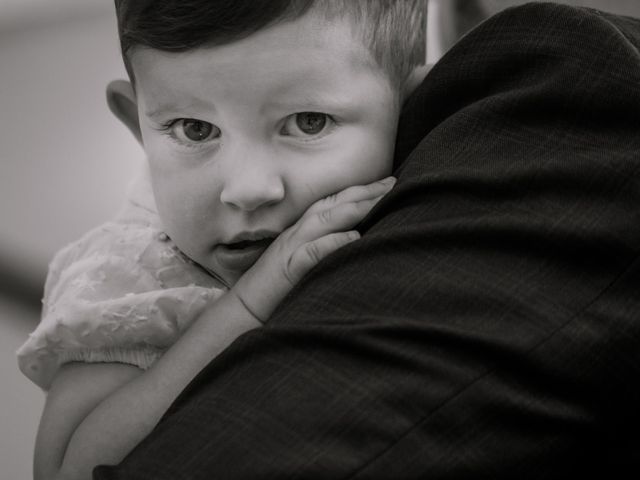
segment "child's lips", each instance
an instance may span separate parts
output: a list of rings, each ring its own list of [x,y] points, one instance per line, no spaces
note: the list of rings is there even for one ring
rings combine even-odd
[[[240,250],[248,248],[252,248],[260,245],[264,245],[268,246],[273,240],[273,238],[265,238],[258,240],[244,240],[229,244],[224,244],[225,248],[232,250]]]
[[[274,238],[267,238],[255,241],[244,240],[230,244],[219,244],[215,249],[218,261],[222,267],[230,270],[241,271],[245,271],[251,267],[259,258],[272,242]]]

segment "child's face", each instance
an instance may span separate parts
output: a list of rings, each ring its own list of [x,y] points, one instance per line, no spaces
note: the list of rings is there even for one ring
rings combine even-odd
[[[266,247],[264,243],[229,245],[244,240],[256,240],[264,236],[274,237],[296,221],[313,202],[352,185],[366,184],[390,174],[400,100],[381,72],[377,72],[367,51],[351,34],[348,25],[336,22],[329,25],[308,14],[296,21],[280,24],[228,45],[200,49],[175,54],[140,48],[131,58],[136,77],[137,104],[144,146],[148,157],[156,202],[167,233],[182,250],[193,259],[233,283],[254,263]]]

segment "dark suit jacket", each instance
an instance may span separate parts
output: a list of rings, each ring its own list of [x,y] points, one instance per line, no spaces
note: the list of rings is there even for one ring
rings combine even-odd
[[[537,4],[504,11],[466,36],[439,62],[405,107],[397,149],[399,183],[363,224],[364,237],[321,263],[287,298],[265,328],[245,334],[191,383],[155,430],[118,468],[97,468],[96,479],[228,479],[591,478],[595,473],[611,479],[626,466],[640,476],[640,171],[640,20],[550,4]]]

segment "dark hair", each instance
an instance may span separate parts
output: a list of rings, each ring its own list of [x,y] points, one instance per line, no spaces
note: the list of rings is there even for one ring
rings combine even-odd
[[[387,74],[393,85],[401,86],[415,67],[424,64],[426,55],[426,20],[427,0],[115,0],[121,49],[127,72],[133,82],[135,77],[128,57],[134,48],[140,46],[171,52],[180,52],[203,46],[224,45],[244,38],[270,25],[299,18],[311,9],[323,15],[328,19],[347,18],[354,27],[354,33],[359,36],[382,70]]]

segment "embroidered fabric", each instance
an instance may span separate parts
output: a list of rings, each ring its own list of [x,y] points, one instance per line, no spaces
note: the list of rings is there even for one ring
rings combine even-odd
[[[24,374],[43,389],[47,390],[60,366],[71,361],[94,362],[119,362],[135,365],[144,369],[149,368],[199,315],[209,303],[216,300],[227,289],[183,254],[163,232],[146,184],[137,183],[134,187],[135,192],[117,218],[90,231],[79,240],[61,250],[51,262],[45,288],[41,322],[17,352],[19,367]]]

